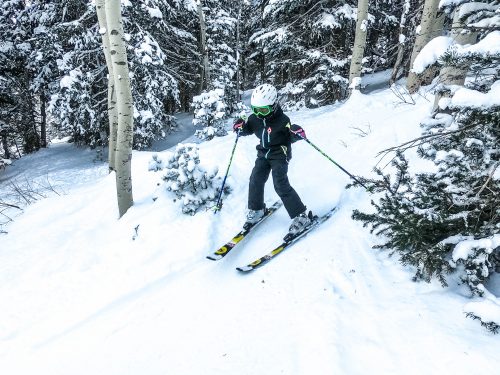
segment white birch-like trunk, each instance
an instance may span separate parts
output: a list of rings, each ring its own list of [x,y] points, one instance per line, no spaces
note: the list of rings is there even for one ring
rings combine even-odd
[[[416,36],[415,42],[410,61],[410,70],[407,80],[407,88],[410,93],[414,93],[420,88],[420,81],[418,75],[411,71],[414,62],[417,56],[432,37],[437,13],[440,0],[425,0],[420,26],[420,29]]]
[[[407,38],[406,31],[406,27],[407,19],[410,9],[410,0],[405,0],[403,6],[403,10],[400,21],[400,31],[399,36],[397,57],[393,69],[391,76],[390,83],[393,84],[398,78],[398,76],[403,57],[405,47],[405,43]]]
[[[437,14],[435,19],[433,23],[433,28],[430,40],[434,39],[435,37],[442,36],[444,32],[444,24],[446,17],[446,13],[442,12]],[[423,85],[431,83],[433,79],[439,71],[438,67],[432,66],[434,67],[427,68],[420,76],[420,81]]]
[[[350,67],[349,80],[349,84],[351,85],[354,79],[361,76],[362,64],[362,60],[364,56],[364,52],[366,44],[366,39],[368,22],[367,18],[368,12],[368,0],[358,0],[357,19],[355,37]],[[355,88],[359,88],[360,80],[357,80],[356,85],[359,87],[352,87]]]
[[[452,27],[450,34],[456,44],[462,45],[475,43],[477,36],[477,32],[463,33],[462,32],[464,24],[460,19],[460,7],[456,7],[454,14],[454,17]],[[441,69],[439,76],[439,80],[441,84],[449,86],[450,85],[457,85],[462,86],[464,85],[467,72],[467,69],[462,69],[454,67],[448,67],[446,66]],[[436,95],[433,110],[433,112],[438,111],[439,100],[445,96],[441,93]]]
[[[208,89],[210,82],[210,70],[208,53],[208,49],[206,39],[206,25],[202,7],[202,3],[201,0],[197,0],[197,8],[200,25],[200,40],[203,59],[203,71],[201,77],[200,87],[200,91],[203,91],[204,87]]]
[[[130,83],[127,57],[121,13],[121,7],[120,0],[105,0],[106,30],[109,41],[109,47],[112,69],[110,73],[110,80],[113,80],[114,84],[116,100],[116,109],[118,118],[117,125],[117,134],[115,158],[116,184],[117,197],[119,212],[121,218],[133,204],[131,168],[133,133],[133,103]]]
[[[110,43],[107,29],[107,25],[105,9],[105,0],[96,0],[96,8],[100,29],[100,33],[102,37],[103,48],[108,71],[108,108],[109,130],[109,140],[108,163],[110,172],[116,170],[115,164],[116,144],[117,137],[118,115],[116,105],[116,94],[114,85],[113,66],[111,62]]]

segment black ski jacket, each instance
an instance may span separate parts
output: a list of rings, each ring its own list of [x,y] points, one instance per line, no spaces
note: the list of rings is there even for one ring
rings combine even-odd
[[[260,142],[256,147],[258,153],[258,157],[263,157],[270,160],[281,159],[290,160],[292,156],[291,149],[291,144],[301,138],[290,132],[291,123],[289,117],[284,114],[280,106],[276,104],[276,107],[271,114],[263,118],[259,118],[255,114],[251,114],[242,129],[240,135],[245,136],[254,134],[259,138]]]

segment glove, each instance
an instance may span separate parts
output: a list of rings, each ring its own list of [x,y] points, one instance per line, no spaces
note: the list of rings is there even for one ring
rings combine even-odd
[[[234,132],[238,132],[242,130],[244,125],[245,125],[245,119],[241,118],[239,118],[234,122],[233,126],[233,130]]]
[[[296,124],[292,124],[290,127],[290,132],[297,136],[298,139],[307,139],[306,134],[303,128],[300,126]]]

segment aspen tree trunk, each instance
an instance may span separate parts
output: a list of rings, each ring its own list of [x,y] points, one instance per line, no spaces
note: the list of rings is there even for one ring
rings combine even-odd
[[[204,88],[208,89],[210,81],[210,70],[208,53],[208,49],[206,39],[206,25],[204,16],[202,6],[201,0],[197,0],[197,8],[200,25],[200,39],[201,47],[203,58],[203,70],[201,75],[200,88],[200,93]]]
[[[131,168],[133,133],[133,103],[131,91],[128,66],[122,21],[120,0],[104,0],[104,13],[107,26],[105,30],[106,34],[109,39],[109,52],[112,69],[109,73],[109,79],[113,80],[116,100],[117,124],[117,134],[115,158],[116,186],[119,214],[121,218],[133,204],[132,187]],[[97,1],[101,6],[98,12],[102,11],[102,0]],[[103,36],[103,46],[105,39]]]
[[[464,45],[474,43],[477,38],[478,32],[462,33],[463,28],[465,25],[460,19],[460,7],[457,7],[454,12],[452,28],[450,35],[456,44]],[[454,67],[449,67],[445,66],[440,70],[439,80],[442,85],[457,85],[462,86],[464,85],[467,72],[467,69],[462,69]],[[439,111],[438,105],[440,99],[446,96],[444,93],[439,93],[435,96],[435,100],[433,108],[433,112]]]
[[[349,80],[349,84],[352,84],[354,78],[361,76],[362,62],[363,57],[366,44],[366,39],[368,22],[367,18],[368,12],[368,0],[358,0],[357,19],[355,37],[352,56],[350,67]],[[357,83],[358,87],[360,82],[360,81]]]
[[[444,12],[442,12],[437,14],[435,19],[433,23],[433,28],[431,32],[431,37],[429,40],[435,39],[433,38],[443,35],[444,23],[446,16]],[[421,74],[420,79],[421,84],[427,84],[431,83],[432,79],[437,75],[439,71],[439,67],[430,67]]]
[[[415,93],[420,86],[420,81],[418,75],[411,71],[414,61],[423,48],[431,39],[433,32],[433,25],[436,19],[436,17],[440,0],[425,0],[420,26],[420,29],[416,36],[415,42],[410,61],[410,72],[407,79],[407,88],[410,93]]]
[[[109,130],[109,142],[108,159],[109,171],[116,171],[115,162],[118,121],[118,115],[116,105],[116,95],[114,83],[113,66],[111,62],[110,45],[109,36],[107,30],[107,26],[105,8],[105,0],[96,0],[96,8],[102,40],[105,58],[108,70],[108,108]]]
[[[403,6],[403,10],[400,21],[400,25],[399,40],[397,56],[393,69],[391,76],[390,83],[393,84],[398,78],[400,68],[403,58],[405,47],[405,42],[407,38],[406,31],[406,27],[407,19],[410,9],[410,0],[405,0]]]

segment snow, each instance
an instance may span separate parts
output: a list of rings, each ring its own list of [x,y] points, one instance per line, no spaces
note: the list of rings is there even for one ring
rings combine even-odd
[[[446,36],[440,36],[433,39],[428,43],[424,47],[415,59],[412,70],[415,74],[420,74],[424,72],[426,68],[432,65],[438,61],[438,60],[447,50],[453,43],[453,38]]]
[[[368,23],[370,22],[366,19],[365,18],[362,22],[361,27],[360,25],[360,30],[364,32],[367,32],[368,28]]]
[[[280,27],[275,30],[265,33],[259,36],[252,40],[253,42],[257,43],[264,42],[268,42],[271,38],[271,40],[275,40],[277,42],[282,42],[286,39],[287,33],[287,31],[285,27]]]
[[[497,167],[494,172],[492,178],[496,180],[500,180],[500,168]]]
[[[461,45],[456,46],[457,48],[457,54],[464,55],[474,53],[482,54],[488,56],[494,56],[500,53],[500,31],[494,31],[489,33],[481,40],[477,43],[472,45],[459,46]]]
[[[455,262],[461,259],[467,259],[468,256],[473,254],[474,248],[485,248],[490,253],[496,248],[500,246],[500,234],[494,236],[491,238],[485,238],[477,240],[464,240],[458,243],[453,252],[453,256],[452,257]]]
[[[475,108],[489,108],[495,106],[500,106],[500,81],[496,81],[491,87],[487,93],[483,93],[473,90],[465,88],[461,88],[456,91],[455,94],[451,100],[451,105],[456,106],[465,106]]]
[[[463,3],[463,0],[441,0],[438,7],[441,9],[446,7],[455,6],[460,4]]]
[[[425,69],[438,61],[441,56],[450,49],[452,48],[455,56],[466,56],[472,54],[477,54],[494,56],[500,54],[500,31],[495,31],[486,35],[484,39],[473,45],[463,45],[455,44],[453,38],[445,36],[440,36],[433,39],[428,43],[424,47],[415,59],[413,66],[412,71],[418,74],[423,73]]]
[[[476,13],[482,10],[488,10],[494,12],[497,8],[498,7],[490,4],[477,2],[472,2],[470,3],[466,3],[461,5],[458,11],[459,13],[459,18],[462,19],[472,14],[472,13]]]
[[[494,16],[480,20],[480,21],[473,23],[470,24],[470,26],[478,28],[488,28],[492,29],[500,27],[500,15],[494,15]]]
[[[60,83],[60,87],[63,88],[71,88],[73,84],[77,81],[79,74],[79,72],[75,70],[73,70],[69,72],[69,75],[67,75],[61,78]]]
[[[161,19],[163,18],[163,14],[162,13],[159,9],[155,8],[150,8],[148,7],[147,9],[149,14],[151,18],[156,18]]]
[[[233,192],[224,198],[224,206],[216,216],[210,210],[192,216],[180,214],[181,202],[174,202],[174,193],[163,190],[159,172],[147,171],[154,152],[134,152],[132,162],[134,206],[118,221],[114,174],[108,174],[105,162],[94,162],[95,152],[62,142],[16,161],[0,174],[0,193],[3,197],[10,181],[28,179],[50,179],[59,191],[24,208],[24,213],[4,228],[8,233],[0,236],[0,369],[8,375],[33,374],[218,374],[449,374],[477,375],[497,372],[500,364],[498,339],[462,313],[468,309],[487,316],[487,307],[476,307],[456,283],[445,289],[437,283],[412,283],[413,270],[404,268],[386,253],[371,248],[380,241],[351,219],[352,209],[370,210],[370,196],[362,189],[344,190],[348,177],[305,142],[295,142],[289,170],[290,181],[309,208],[320,215],[337,203],[340,209],[330,220],[261,269],[244,276],[235,271],[278,243],[291,222],[283,208],[219,263],[204,258],[240,229],[244,220],[248,179],[254,162],[257,139],[251,136],[240,139],[227,182]],[[389,89],[366,95],[356,92],[347,102],[319,108],[288,113],[293,122],[305,126],[309,139],[354,175],[371,175],[379,151],[419,136],[419,121],[431,111],[432,102],[417,95],[415,105],[402,105]],[[234,133],[199,144],[199,158],[207,169],[219,167],[219,174],[224,174],[234,141]],[[266,202],[273,203],[277,198],[270,181],[266,186]],[[363,136],[355,128],[368,129]],[[408,156],[416,162],[416,150]],[[500,288],[489,291],[498,296]],[[488,299],[498,305],[495,296]]]
[[[473,314],[478,317],[480,317],[482,321],[486,323],[493,322],[500,322],[500,302],[496,299],[484,299],[486,300],[471,302],[466,304],[464,308],[464,312]]]
[[[315,25],[316,26],[325,28],[329,28],[333,29],[342,27],[341,26],[341,25],[336,18],[332,14],[328,13],[323,13],[320,18]]]

